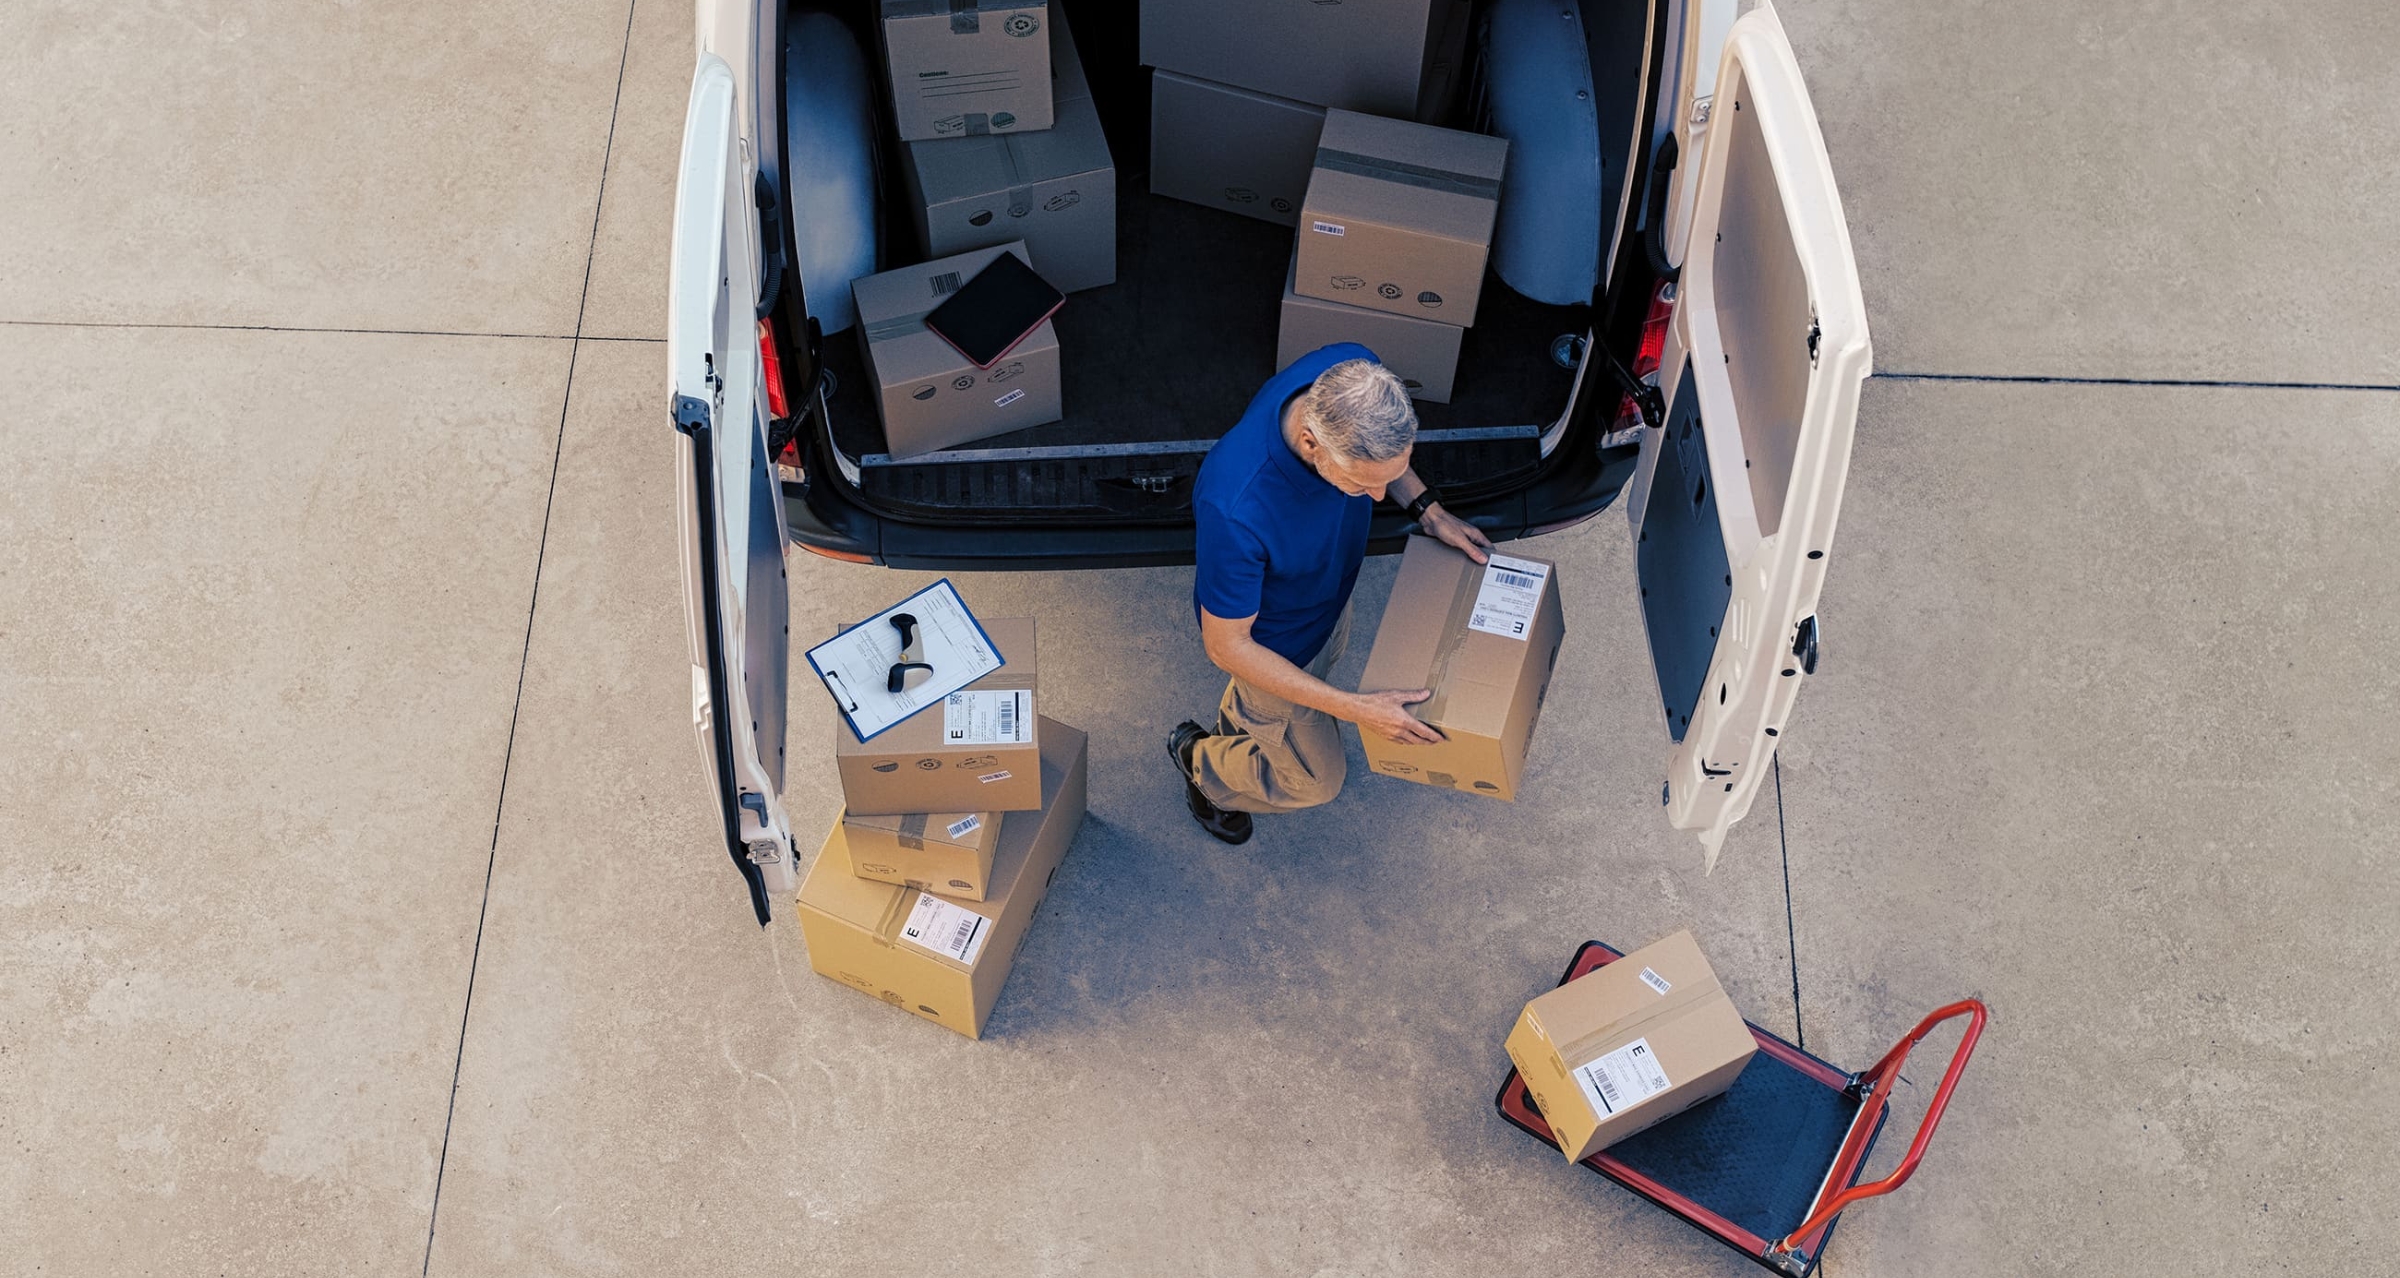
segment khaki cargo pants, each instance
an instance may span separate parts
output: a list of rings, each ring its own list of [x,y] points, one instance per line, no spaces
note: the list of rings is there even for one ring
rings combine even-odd
[[[1236,678],[1229,681],[1220,703],[1219,734],[1203,739],[1194,753],[1194,780],[1208,800],[1223,809],[1256,813],[1292,812],[1324,804],[1337,797],[1345,780],[1346,764],[1338,720],[1322,711],[1294,704]],[[1343,654],[1352,623],[1348,605],[1319,654],[1305,668],[1310,675],[1322,680]]]

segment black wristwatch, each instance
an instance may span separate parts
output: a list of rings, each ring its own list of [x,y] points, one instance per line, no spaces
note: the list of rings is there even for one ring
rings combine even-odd
[[[1406,511],[1413,520],[1422,523],[1428,510],[1441,500],[1439,493],[1428,485],[1420,494],[1405,507]]]

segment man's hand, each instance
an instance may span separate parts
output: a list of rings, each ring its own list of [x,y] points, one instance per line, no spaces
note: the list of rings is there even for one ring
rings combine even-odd
[[[1439,502],[1427,507],[1419,525],[1422,531],[1464,553],[1478,564],[1487,564],[1492,545],[1488,538],[1471,524],[1450,514]]]
[[[1445,739],[1434,729],[1420,720],[1405,707],[1431,698],[1430,688],[1410,691],[1390,691],[1356,694],[1350,713],[1343,716],[1359,726],[1362,732],[1372,732],[1390,741],[1401,744],[1437,744]]]

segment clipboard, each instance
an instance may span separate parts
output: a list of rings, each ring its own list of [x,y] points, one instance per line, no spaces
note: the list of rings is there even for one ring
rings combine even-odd
[[[863,743],[929,707],[941,704],[949,694],[1002,667],[1006,659],[946,577],[807,651],[807,661],[852,732]],[[903,612],[915,618],[920,661],[932,668],[928,679],[895,694],[887,689],[886,674],[901,660],[902,638],[890,619]]]

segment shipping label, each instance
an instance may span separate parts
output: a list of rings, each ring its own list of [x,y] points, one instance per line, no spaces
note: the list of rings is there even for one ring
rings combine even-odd
[[[1669,993],[1672,987],[1670,983],[1650,968],[1644,967],[1638,974],[1638,978],[1656,993],[1663,996]]]
[[[921,893],[900,933],[902,939],[921,948],[971,967],[979,956],[990,930],[990,920],[982,915],[929,893]]]
[[[949,839],[954,843],[982,828],[983,823],[980,814],[972,814],[948,825],[946,829]]]
[[[1549,570],[1548,565],[1493,553],[1485,568],[1469,620],[1469,629],[1521,641],[1527,638],[1538,609]]]
[[[1644,1038],[1639,1038],[1571,1072],[1594,1112],[1605,1118],[1621,1112],[1669,1089],[1669,1081]]]
[[[1033,711],[1031,690],[964,690],[951,693],[944,700],[944,743],[950,745],[1023,745],[1033,743]]]

